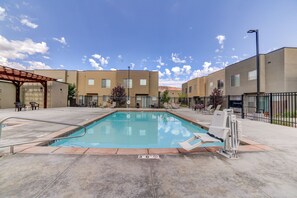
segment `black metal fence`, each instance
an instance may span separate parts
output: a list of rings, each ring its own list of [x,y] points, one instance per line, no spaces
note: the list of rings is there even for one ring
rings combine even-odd
[[[244,96],[244,117],[252,119],[271,123],[281,125],[293,127],[297,127],[297,92],[287,92],[285,93],[275,93],[263,94],[259,96],[259,111],[260,112],[256,113],[256,102],[257,96],[249,95]]]
[[[218,105],[218,100],[221,107],[221,109],[230,108],[234,109],[234,113],[241,117],[275,124],[293,127],[297,127],[297,92],[288,92],[284,93],[273,93],[261,94],[259,97],[259,112],[256,112],[256,95],[249,94],[239,95],[233,95],[213,97],[203,97],[185,98],[171,97],[169,103],[178,103],[182,107],[192,108],[198,104],[203,108],[212,104],[214,108]],[[130,97],[130,104],[127,105],[128,98],[116,98],[115,101],[111,101],[109,96],[98,96],[80,96],[76,99],[76,103],[72,102],[72,106],[97,107],[105,107],[112,106],[114,102],[116,107],[120,107],[124,108],[128,107],[133,108],[163,108],[163,104],[160,97],[152,97],[145,95],[141,95],[134,97]]]

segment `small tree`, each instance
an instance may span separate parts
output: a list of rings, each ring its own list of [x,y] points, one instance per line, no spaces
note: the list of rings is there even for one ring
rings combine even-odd
[[[209,104],[214,106],[215,109],[217,105],[221,105],[223,102],[223,91],[220,89],[215,88],[212,92],[210,96],[210,100]]]
[[[71,106],[75,105],[75,101],[74,101],[76,94],[76,90],[77,92],[75,84],[68,84],[68,101],[70,102],[70,106]]]
[[[163,103],[168,103],[170,100],[169,94],[168,90],[165,90],[162,95],[160,101]]]
[[[119,85],[119,86],[114,87],[111,92],[110,100],[117,103],[117,105],[121,106],[125,104],[126,102],[126,97],[127,97],[125,92],[125,88],[124,87]]]

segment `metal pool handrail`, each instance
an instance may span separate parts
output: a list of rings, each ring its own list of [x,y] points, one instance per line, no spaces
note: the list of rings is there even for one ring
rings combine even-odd
[[[10,154],[13,154],[14,152],[14,146],[19,146],[19,145],[35,143],[49,141],[61,140],[66,139],[83,137],[86,134],[87,130],[85,126],[77,124],[73,124],[60,122],[51,121],[35,119],[26,118],[18,117],[9,117],[2,119],[0,122],[0,138],[1,140],[2,127],[4,122],[10,119],[15,119],[32,121],[48,123],[64,125],[71,126],[75,126],[79,128],[83,128],[84,129],[84,133],[80,135],[68,137],[63,137],[47,139],[42,139],[24,142],[17,143],[0,146],[0,148],[10,147]]]

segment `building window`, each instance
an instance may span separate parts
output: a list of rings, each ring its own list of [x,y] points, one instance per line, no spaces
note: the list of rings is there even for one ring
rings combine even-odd
[[[124,83],[123,81],[124,85],[124,88],[132,88],[132,79],[124,79]]]
[[[236,87],[240,86],[240,74],[235,74],[237,75],[232,75],[231,78],[231,87]]]
[[[105,95],[103,95],[103,101],[106,102],[109,100],[109,96]]]
[[[193,92],[192,91],[192,86],[190,86],[189,89],[189,93]]]
[[[156,101],[157,99],[157,97],[152,97],[152,101]]]
[[[101,83],[101,87],[104,88],[110,88],[111,84],[111,83],[110,79],[102,79]]]
[[[223,89],[224,85],[224,84],[223,80],[218,80],[217,83],[217,88],[219,89]]]
[[[248,73],[248,80],[256,80],[257,78],[257,71],[255,70],[251,71]]]
[[[88,79],[88,85],[94,85],[94,79]]]
[[[146,79],[140,79],[140,85],[144,85],[143,86],[147,85]]]

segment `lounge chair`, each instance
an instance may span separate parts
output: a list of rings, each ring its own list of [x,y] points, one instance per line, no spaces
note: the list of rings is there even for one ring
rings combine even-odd
[[[180,104],[172,103],[171,104],[172,109],[179,109],[180,108]]]
[[[101,107],[104,108],[108,107],[107,106],[107,103],[108,102],[104,101]]]
[[[210,112],[210,113],[214,113],[215,111],[219,111],[221,109],[221,105],[217,105],[215,109],[211,109]]]
[[[223,111],[215,111],[213,117],[211,124],[209,128],[208,133],[194,133],[194,136],[187,140],[178,144],[186,150],[189,151],[195,148],[202,146],[207,143],[223,142],[225,146],[217,153],[224,155],[224,156],[232,159],[237,158],[237,152],[239,145],[239,138],[241,134],[241,121],[236,120],[236,116],[232,114],[232,112],[227,109]],[[197,142],[192,144],[190,143],[196,140],[201,140]]]
[[[165,109],[172,109],[172,106],[169,104],[165,102],[163,105],[164,105]]]
[[[111,106],[109,107],[111,108],[115,108],[116,106],[116,102],[113,102]]]
[[[210,114],[211,112],[211,108],[212,110],[213,105],[209,105],[207,108],[202,111],[202,113],[208,114],[206,113]]]

